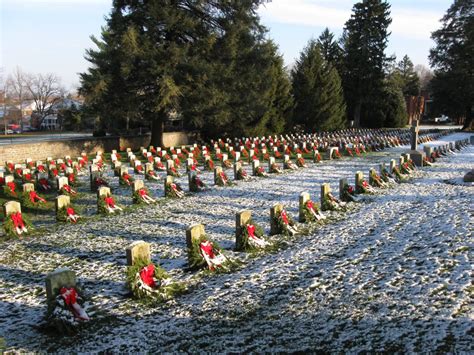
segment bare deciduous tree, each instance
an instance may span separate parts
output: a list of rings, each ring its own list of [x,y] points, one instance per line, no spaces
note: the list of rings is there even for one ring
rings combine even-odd
[[[13,101],[18,103],[20,109],[20,113],[19,124],[21,124],[23,117],[24,102],[29,98],[29,94],[26,85],[27,79],[30,75],[24,72],[17,66],[14,70],[8,77],[6,83],[7,93]]]
[[[36,108],[35,113],[37,116],[39,124],[43,121],[45,117],[52,113],[55,104],[64,97],[66,92],[63,86],[62,87],[60,77],[52,73],[44,74],[28,75],[26,82],[26,88],[31,98],[35,103]]]
[[[433,72],[427,67],[421,64],[419,64],[414,67],[414,69],[420,79],[420,87],[421,91],[425,91],[429,89],[428,88],[429,83],[433,77]]]

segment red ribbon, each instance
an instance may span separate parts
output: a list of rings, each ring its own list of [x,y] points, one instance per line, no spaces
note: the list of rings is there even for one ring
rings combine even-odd
[[[14,182],[8,182],[7,185],[9,187],[10,191],[13,195],[16,195],[15,188],[16,190],[16,186]]]
[[[286,212],[287,211],[283,210],[281,212],[281,217],[284,223],[284,224],[288,225],[289,223],[288,217]]]
[[[113,208],[115,208],[115,203],[112,197],[105,197],[104,200],[107,206]]]
[[[68,180],[71,184],[72,183],[76,180],[75,179],[74,173],[73,175],[72,173],[68,175]]]
[[[310,200],[306,202],[306,206],[310,211],[314,211],[314,205],[312,201]]]
[[[22,217],[21,212],[15,212],[9,215],[14,225],[15,229],[18,228],[22,229],[25,228],[25,224]]]
[[[141,188],[143,189],[138,190],[138,193],[140,197],[143,197],[148,195],[145,189]]]
[[[227,178],[224,172],[222,172],[219,174],[223,182],[225,183],[227,182]]]
[[[24,175],[24,177],[27,181],[31,181],[32,179],[32,175],[29,173],[28,173]]]
[[[256,228],[255,227],[254,225],[248,225],[246,226],[247,232],[250,238],[254,238],[254,239],[256,238],[255,233]]]
[[[61,296],[64,300],[67,306],[71,306],[76,303],[77,303],[77,292],[74,288],[70,288],[62,287],[60,290],[60,294]]]
[[[212,244],[211,242],[203,242],[201,243],[200,244],[200,249],[207,255],[208,255],[212,260],[215,256]]]
[[[29,193],[30,201],[33,203],[37,202],[35,201],[37,200],[41,202],[46,202],[46,200],[38,195],[35,191],[30,191]]]
[[[140,277],[144,284],[145,284],[150,287],[156,287],[156,285],[155,281],[153,277],[155,273],[155,267],[153,264],[149,264],[149,265],[145,267],[140,270]]]
[[[348,189],[348,193],[351,194],[355,193],[354,192],[354,188],[353,187],[349,185],[347,189]]]

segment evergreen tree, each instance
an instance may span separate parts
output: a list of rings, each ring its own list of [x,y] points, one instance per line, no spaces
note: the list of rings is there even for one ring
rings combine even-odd
[[[406,54],[398,64],[394,72],[396,79],[398,80],[404,96],[418,96],[420,92],[420,79],[414,69],[414,65],[410,59]]]
[[[321,34],[318,39],[318,43],[320,48],[321,54],[326,61],[335,67],[337,67],[341,59],[342,51],[338,43],[334,38],[334,33],[330,32],[328,28],[325,29]]]
[[[385,71],[388,59],[384,52],[386,48],[389,34],[388,27],[391,23],[390,12],[390,6],[386,0],[362,0],[354,5],[351,17],[345,24],[343,39],[344,49],[344,71],[342,75],[346,102],[348,106],[348,116],[353,118],[355,127],[362,125],[377,126],[383,125],[382,118],[372,117],[370,119],[382,120],[379,122],[368,122],[367,118],[361,120],[361,112],[374,104],[368,99],[383,100],[383,94]]]
[[[336,130],[344,127],[345,123],[345,106],[342,88],[340,78],[334,67],[323,59],[319,45],[316,41],[311,40],[298,59],[292,73],[292,84],[295,103],[294,115],[296,123],[304,125],[307,130]]]
[[[431,35],[436,45],[430,52],[430,61],[435,70],[435,76],[431,83],[435,105],[445,113],[455,117],[465,117],[464,129],[470,128],[473,121],[474,87],[474,3],[470,0],[455,0],[442,19],[442,27]]]

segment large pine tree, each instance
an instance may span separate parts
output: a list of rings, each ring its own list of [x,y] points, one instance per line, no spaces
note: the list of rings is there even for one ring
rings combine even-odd
[[[399,85],[402,91],[404,96],[418,96],[420,93],[420,80],[416,72],[415,72],[413,63],[406,54],[402,59],[397,65],[395,69],[392,74],[393,77]]]
[[[470,0],[455,0],[442,19],[442,27],[433,33],[432,37],[436,45],[430,52],[430,61],[435,70],[435,76],[431,83],[435,108],[456,118],[465,117],[464,129],[470,128],[473,122],[474,110],[474,2]]]
[[[366,115],[361,118],[361,113],[368,110],[375,100],[383,100],[385,70],[388,59],[385,53],[389,34],[388,27],[391,23],[389,2],[383,0],[362,0],[354,5],[351,17],[345,24],[343,39],[344,63],[342,77],[349,117],[353,120],[356,127],[361,125],[370,126],[383,126],[383,118],[371,117],[371,120],[375,119],[379,122],[369,122]]]
[[[295,123],[303,125],[308,130],[314,131],[323,130],[335,130],[345,127],[345,106],[340,77],[334,67],[324,59],[321,53],[320,45],[312,39],[301,53],[292,72],[292,84],[295,103],[294,115],[295,119]]]

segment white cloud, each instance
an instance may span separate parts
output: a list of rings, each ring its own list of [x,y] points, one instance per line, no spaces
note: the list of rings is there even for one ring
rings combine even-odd
[[[328,27],[334,30],[342,30],[345,23],[351,16],[353,3],[352,1],[300,0],[275,0],[259,9],[260,15],[268,20],[281,23],[299,25],[319,27]],[[442,14],[425,10],[411,9],[406,7],[402,8],[392,4],[391,11],[392,22],[390,29],[394,35],[398,35],[415,39],[428,39],[432,31],[436,30],[439,26],[439,20]]]

